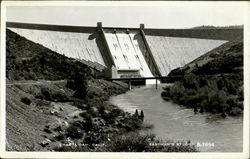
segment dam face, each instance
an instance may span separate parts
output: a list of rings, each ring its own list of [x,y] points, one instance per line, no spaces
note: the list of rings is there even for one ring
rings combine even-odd
[[[170,72],[172,70],[176,68],[181,67],[191,62],[195,59],[228,41],[222,40],[211,40],[207,39],[187,38],[170,37],[150,36],[146,36],[146,38],[152,51],[154,59],[155,59],[158,67],[162,76],[167,76]]]
[[[10,28],[10,30],[36,43],[38,43],[60,54],[62,54],[66,56],[71,58],[78,59],[95,62],[105,66],[105,64],[103,58],[95,40],[90,38],[92,34],[93,33],[87,33],[65,32],[58,31],[42,30],[30,29],[16,28]]]
[[[86,27],[60,26],[33,24],[15,23],[7,22],[7,28],[20,35],[36,43],[38,43],[58,53],[68,57],[80,60],[85,63],[94,68],[98,67],[103,69],[106,68],[110,69],[115,68],[118,75],[120,71],[121,76],[118,77],[127,77],[137,75],[141,77],[166,76],[170,73],[171,70],[181,67],[219,46],[231,40],[232,34],[236,34],[231,30],[222,29],[220,30],[210,29],[215,36],[213,37],[207,29],[202,35],[201,30],[192,30],[190,34],[186,34],[184,30],[162,30],[162,29],[150,31],[143,27],[137,28],[108,28],[102,27],[100,23],[97,27]],[[201,37],[199,39],[199,34],[196,32],[200,32]],[[188,33],[191,30],[186,29]],[[228,39],[224,37],[230,37]]]

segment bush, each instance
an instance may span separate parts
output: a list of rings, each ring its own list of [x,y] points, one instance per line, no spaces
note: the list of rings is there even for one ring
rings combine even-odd
[[[185,75],[181,82],[182,82],[182,83],[184,87],[189,89],[193,89],[197,90],[199,86],[199,84],[197,80],[197,77],[193,74],[187,74],[189,75]]]
[[[78,139],[83,137],[83,133],[80,128],[73,125],[70,125],[67,129],[67,133],[66,134],[67,136],[72,138],[73,139]]]
[[[234,116],[242,113],[242,110],[241,109],[237,107],[233,107],[231,111],[230,110],[230,115],[233,115]]]
[[[153,136],[145,135],[141,135],[137,133],[130,133],[128,134],[127,134],[115,137],[115,138],[111,140],[113,141],[107,142],[106,150],[107,149],[112,152],[141,152],[146,151],[146,152],[150,150],[149,140],[150,141],[155,137]]]
[[[112,108],[111,111],[103,113],[102,116],[102,117],[106,122],[106,123],[110,124],[114,124],[115,120],[118,116],[122,114],[122,110],[121,110],[118,108]]]
[[[81,129],[86,130],[86,132],[90,131],[93,127],[94,126],[92,116],[92,114],[90,114],[87,112],[83,112],[79,114],[83,119],[84,117],[84,121],[78,124],[79,127],[81,127]]]
[[[63,102],[68,102],[70,100],[69,96],[65,93],[61,91],[59,91],[57,92],[51,95],[53,96],[51,98],[54,100],[52,101]]]
[[[81,99],[75,98],[73,98],[73,103],[72,104],[80,109],[85,110],[87,110],[91,108],[89,105],[87,105],[85,101]]]
[[[77,73],[75,76],[74,80],[75,90],[74,96],[78,98],[83,99],[87,96],[88,90],[88,84],[87,77],[85,73]]]
[[[242,80],[241,73],[237,74],[222,75],[212,76],[203,76],[197,75],[199,76],[193,74],[187,75],[179,82],[174,83],[174,85],[165,87],[161,95],[165,100],[171,100],[178,104],[187,106],[196,109],[200,108],[200,112],[206,111],[214,113],[230,113],[233,107],[238,107],[243,110],[243,104],[238,104],[243,98],[243,89],[241,80]]]
[[[112,141],[108,142],[107,143],[106,150],[104,151],[119,152],[197,152],[197,150],[195,146],[190,144],[185,144],[185,142],[180,142],[180,144],[177,144],[177,142],[169,141],[168,142],[174,143],[173,145],[169,144],[170,145],[159,145],[163,142],[159,140],[156,140],[154,135],[142,135],[138,133],[130,133],[128,134],[127,134],[115,137]],[[159,143],[158,144],[157,146],[151,145],[151,143],[155,144]]]
[[[51,99],[51,94],[52,94],[50,89],[44,88],[41,89],[42,97],[46,100],[51,101],[52,97]]]
[[[90,132],[86,137],[84,140],[85,143],[89,145],[92,150],[94,147],[93,143],[94,144],[98,144],[102,141],[101,136],[102,135],[99,135],[93,132]]]
[[[129,132],[137,130],[141,128],[142,126],[142,122],[143,124],[142,120],[141,120],[137,117],[131,117],[133,118],[125,119],[124,123],[124,127],[127,132]]]
[[[37,106],[50,106],[51,102],[45,100],[37,99],[35,102]]]
[[[59,134],[59,135],[54,137],[54,138],[56,141],[60,141],[66,139],[66,135],[64,134]]]
[[[25,97],[24,96],[21,100],[21,102],[27,105],[30,105],[31,104],[31,100],[29,98]]]
[[[69,80],[68,78],[66,85],[67,88],[74,90],[75,89],[75,85],[74,80]]]
[[[41,99],[44,99],[48,101],[62,102],[66,102],[70,101],[70,97],[65,93],[62,91],[57,91],[57,92],[52,90],[48,88],[42,88],[41,91],[42,92],[34,97]]]
[[[98,107],[98,111],[100,115],[103,115],[105,112],[105,107],[102,105]]]

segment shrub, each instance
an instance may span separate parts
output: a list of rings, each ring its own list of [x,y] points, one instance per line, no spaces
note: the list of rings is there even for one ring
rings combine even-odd
[[[38,99],[35,101],[37,106],[50,106],[51,102],[39,99]]]
[[[56,141],[60,141],[66,139],[66,135],[64,134],[59,134],[59,135],[54,137],[54,138]]]
[[[90,146],[90,148],[94,149],[92,148],[94,148],[93,144],[97,144],[101,142],[102,141],[101,136],[102,135],[99,135],[93,132],[91,132],[85,137],[84,142]]]
[[[243,106],[237,102],[243,100],[243,89],[241,80],[242,80],[241,73],[237,74],[228,74],[213,76],[203,76],[191,74],[185,76],[181,81],[174,83],[174,85],[165,87],[161,95],[165,100],[171,100],[176,103],[197,109],[197,108],[201,108],[200,112],[203,112],[205,110],[214,113],[223,113],[230,112],[233,107],[238,107],[243,110]]]
[[[67,136],[73,138],[71,139],[75,139],[82,138],[83,137],[83,133],[80,128],[73,125],[70,125],[67,129],[67,133],[66,134]]]
[[[237,101],[236,97],[232,96],[228,97],[228,98],[226,102],[230,107],[236,107],[237,103]]]
[[[234,116],[242,113],[242,110],[241,109],[237,107],[233,107],[231,111],[230,110],[230,115],[233,115]]]
[[[163,142],[157,139],[158,140],[156,140],[154,135],[150,134],[142,135],[138,133],[129,133],[127,134],[115,137],[112,141],[108,142],[107,143],[106,150],[104,151],[119,152],[197,152],[197,150],[195,146],[190,144],[186,144],[186,142],[178,142],[179,144],[176,142],[171,141],[167,141],[175,144],[163,145],[159,145]],[[157,146],[151,145],[151,143],[155,144],[159,144]]]
[[[92,116],[88,115],[90,116],[86,116],[86,121],[84,125],[85,125],[85,129],[87,132],[91,130],[92,129],[94,124],[93,125],[93,121]]]
[[[182,82],[182,83],[184,87],[189,89],[193,89],[197,90],[199,86],[199,84],[197,80],[197,77],[193,74],[187,74],[189,75],[185,75],[181,82]]]
[[[76,98],[73,98],[73,105],[79,108],[79,109],[86,110],[90,109],[91,107],[89,105],[88,106],[84,100]]]
[[[21,100],[21,102],[27,105],[30,105],[31,104],[31,100],[29,98],[25,97],[24,96]]]
[[[98,110],[99,114],[103,115],[105,112],[105,107],[102,105],[98,107]]]
[[[143,123],[142,120],[141,120],[137,117],[131,117],[133,118],[129,118],[125,119],[124,123],[124,127],[126,130],[128,132],[140,129],[141,128]]]
[[[42,96],[43,98],[49,101],[51,101],[52,97],[51,99],[51,94],[52,94],[50,89],[44,88],[41,89]]]
[[[238,96],[239,101],[243,101],[244,99],[244,90],[243,86],[238,89],[238,93],[237,93],[239,97]]]
[[[66,102],[70,100],[69,96],[65,93],[61,91],[59,91],[57,92],[51,95],[53,96],[51,98],[54,100],[52,101],[62,102]]]
[[[79,125],[82,129],[87,131],[87,132],[91,130],[93,128],[94,124],[93,123],[92,114],[90,114],[87,112],[84,112],[80,113],[80,116],[84,118],[85,120]]]
[[[114,124],[115,120],[118,116],[122,114],[122,110],[118,108],[112,108],[112,110],[108,112],[104,112],[106,113],[102,114],[102,118],[109,124]]]
[[[41,99],[44,99],[48,101],[64,102],[66,102],[70,101],[70,97],[65,93],[62,91],[54,91],[48,88],[42,88],[41,91],[42,92],[34,97]]]
[[[115,137],[112,141],[107,143],[107,149],[112,152],[138,152],[149,151],[150,149],[149,141],[152,140],[153,136],[143,135],[141,135],[137,133],[131,133],[127,134]]]
[[[68,78],[66,85],[67,88],[74,90],[75,89],[75,85],[74,80],[69,80]]]
[[[161,97],[168,97],[169,93],[168,95],[167,91],[163,91],[162,93],[161,91]]]
[[[87,79],[86,74],[82,73],[77,73],[75,76],[74,80],[75,90],[74,96],[78,98],[83,99],[87,96],[88,88],[88,83]]]
[[[122,110],[118,108],[116,108],[116,107],[112,109],[110,113],[115,117],[117,117],[122,114]]]

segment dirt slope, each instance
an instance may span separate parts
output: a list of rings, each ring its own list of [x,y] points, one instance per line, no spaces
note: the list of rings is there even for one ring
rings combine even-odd
[[[46,150],[39,144],[44,140],[52,135],[45,132],[44,130],[46,125],[51,125],[51,123],[56,123],[57,120],[64,120],[66,119],[60,117],[51,115],[50,112],[53,109],[55,109],[55,104],[48,102],[43,102],[34,98],[34,95],[38,93],[39,89],[46,86],[54,89],[55,90],[61,90],[63,84],[53,84],[43,83],[43,85],[26,84],[22,85],[11,85],[7,86],[6,91],[6,126],[7,150],[16,151],[28,151],[37,150],[39,151]],[[31,99],[32,103],[29,105],[21,102],[21,98],[26,97]],[[73,110],[78,108],[71,106],[64,110],[69,111],[70,108],[72,112]]]

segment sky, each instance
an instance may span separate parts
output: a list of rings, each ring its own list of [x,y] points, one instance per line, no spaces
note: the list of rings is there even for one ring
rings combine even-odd
[[[234,3],[236,2],[208,2],[204,3],[198,2],[148,2],[141,3],[123,2],[110,3],[96,2],[95,3],[87,2],[83,3],[79,2],[68,5],[64,3],[57,3],[41,5],[37,3],[24,5],[23,3],[20,5],[7,5],[6,10],[6,21],[17,22],[33,23],[46,24],[68,25],[79,26],[96,26],[97,22],[102,22],[103,26],[120,27],[139,27],[139,24],[144,23],[146,28],[187,28],[204,25],[224,26],[233,25],[242,25],[244,22],[244,2]]]

